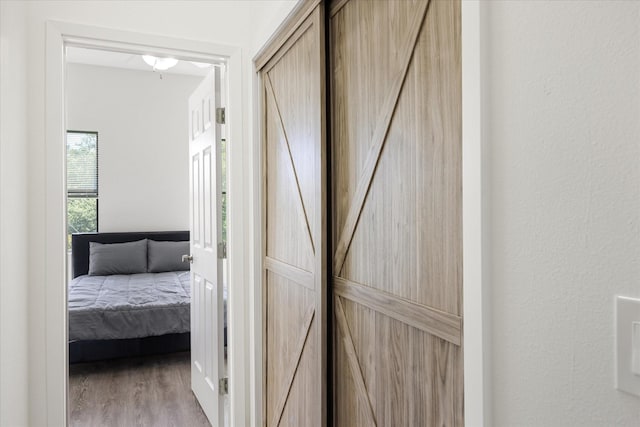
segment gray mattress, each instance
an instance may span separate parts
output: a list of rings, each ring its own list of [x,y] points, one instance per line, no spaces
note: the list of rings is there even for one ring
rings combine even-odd
[[[69,316],[69,341],[137,338],[167,334],[190,332],[190,286],[189,271],[175,272],[101,276],[89,276],[85,275],[77,277],[69,284],[68,300]]]

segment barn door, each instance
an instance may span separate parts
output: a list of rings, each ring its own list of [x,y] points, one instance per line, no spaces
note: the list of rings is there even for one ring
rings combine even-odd
[[[329,8],[330,60],[332,207],[334,314],[334,413],[336,426],[451,426],[463,424],[461,181],[461,72],[460,1],[367,1],[334,1]]]
[[[326,424],[326,301],[327,283],[326,262],[325,167],[324,44],[322,6],[307,7],[313,2],[306,2],[298,11],[303,20],[292,27],[284,28],[275,39],[256,60],[261,82],[263,131],[262,136],[263,160],[263,305],[263,424],[270,427],[285,426],[321,426]]]
[[[215,113],[220,104],[220,70],[214,66],[212,71],[206,76],[189,98],[189,108],[190,132],[189,139],[191,244],[191,385],[194,393],[208,419],[214,427],[224,426],[224,414],[223,395],[226,391],[220,387],[223,374],[223,302],[222,259],[218,251],[218,243],[222,242],[221,201],[222,194],[221,185],[220,149],[221,127],[215,120]]]

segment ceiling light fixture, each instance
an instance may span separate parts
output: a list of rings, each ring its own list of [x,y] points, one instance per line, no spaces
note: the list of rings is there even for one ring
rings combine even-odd
[[[149,55],[143,55],[142,58],[149,66],[153,67],[153,70],[164,71],[175,66],[178,62],[178,60],[173,58],[161,58]]]

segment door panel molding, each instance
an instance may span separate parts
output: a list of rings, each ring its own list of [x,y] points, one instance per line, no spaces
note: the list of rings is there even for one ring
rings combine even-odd
[[[342,7],[350,0],[336,0],[330,3],[330,5],[329,16],[332,17],[339,12]]]
[[[314,274],[302,269],[267,256],[265,256],[264,262],[264,266],[266,270],[273,272],[273,273],[286,278],[297,284],[301,285],[311,290],[315,290],[315,281]]]
[[[309,16],[315,11],[317,6],[321,3],[321,0],[303,0],[293,9],[287,18],[276,30],[271,38],[267,41],[262,49],[254,56],[253,60],[257,71],[268,69],[267,63],[278,57],[279,54],[286,53],[287,49],[282,47],[292,38],[291,36],[301,28],[305,27],[305,21],[307,26],[310,24]]]
[[[398,297],[388,293],[339,277],[334,277],[334,291],[336,295],[345,298],[419,329],[439,337],[460,347],[462,339],[462,317],[442,311]]]

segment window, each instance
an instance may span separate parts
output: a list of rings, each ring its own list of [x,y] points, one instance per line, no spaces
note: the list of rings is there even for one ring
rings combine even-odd
[[[92,232],[98,232],[98,132],[67,131],[67,223],[68,243],[70,248],[71,233]]]

